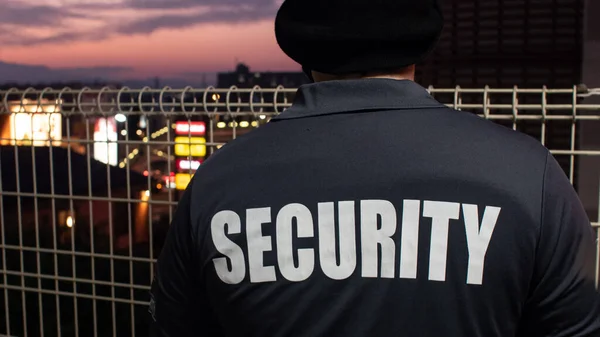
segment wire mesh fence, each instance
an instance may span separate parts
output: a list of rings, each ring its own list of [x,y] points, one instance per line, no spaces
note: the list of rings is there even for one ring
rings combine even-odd
[[[291,105],[296,89],[229,88],[137,89],[103,87],[78,89],[13,89],[0,92],[0,213],[1,229],[0,336],[143,336],[147,334],[149,289],[154,269],[153,262],[159,254],[179,197],[196,169],[225,143],[269,122],[270,118]],[[585,98],[598,91],[578,88],[556,89],[430,88],[429,93],[452,108],[468,111],[536,138],[551,150],[578,191],[596,228],[599,223],[600,157],[600,105],[586,103]]]

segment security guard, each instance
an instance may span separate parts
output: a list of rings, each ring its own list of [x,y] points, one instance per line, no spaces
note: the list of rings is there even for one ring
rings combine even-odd
[[[436,0],[285,0],[277,15],[275,33],[282,50],[306,69],[316,83],[300,87],[294,105],[265,126],[226,145],[211,157],[197,172],[180,203],[158,263],[151,301],[152,331],[159,336],[330,336],[459,336],[480,337],[536,336],[575,337],[600,336],[600,299],[594,285],[595,242],[591,225],[573,188],[552,155],[535,140],[465,112],[451,110],[433,99],[426,90],[413,82],[414,67],[434,46],[444,25]]]

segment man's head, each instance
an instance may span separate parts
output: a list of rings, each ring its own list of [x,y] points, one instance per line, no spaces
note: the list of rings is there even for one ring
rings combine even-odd
[[[316,81],[370,77],[395,77],[407,79],[414,79],[414,65],[422,61],[434,47],[441,33],[443,26],[443,17],[437,0],[285,0],[278,13],[275,23],[276,38],[282,50],[292,59],[302,65],[304,71]]]

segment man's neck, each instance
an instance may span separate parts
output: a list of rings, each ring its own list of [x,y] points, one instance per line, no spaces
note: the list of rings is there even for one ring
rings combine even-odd
[[[313,72],[313,76],[316,82],[338,80],[361,79],[387,79],[402,80],[406,80],[415,81],[415,70],[414,66],[410,66],[412,67],[408,67],[402,71],[395,73],[373,73],[357,74],[339,75],[335,75]]]
[[[414,81],[414,74],[412,75],[378,75],[364,76],[359,78],[368,79],[384,79],[403,80],[407,80]]]

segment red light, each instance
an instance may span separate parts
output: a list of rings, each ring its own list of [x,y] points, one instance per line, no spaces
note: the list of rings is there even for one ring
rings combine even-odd
[[[149,174],[149,173],[146,169],[143,173],[143,175],[147,177]]]
[[[206,126],[204,122],[192,121],[187,122],[183,121],[177,121],[176,124],[175,133],[179,135],[195,135],[197,136],[204,135],[206,131]]]
[[[175,173],[173,172],[169,172],[171,173],[167,176],[164,176],[164,180],[167,186],[169,186],[170,183],[174,181],[175,177]]]

